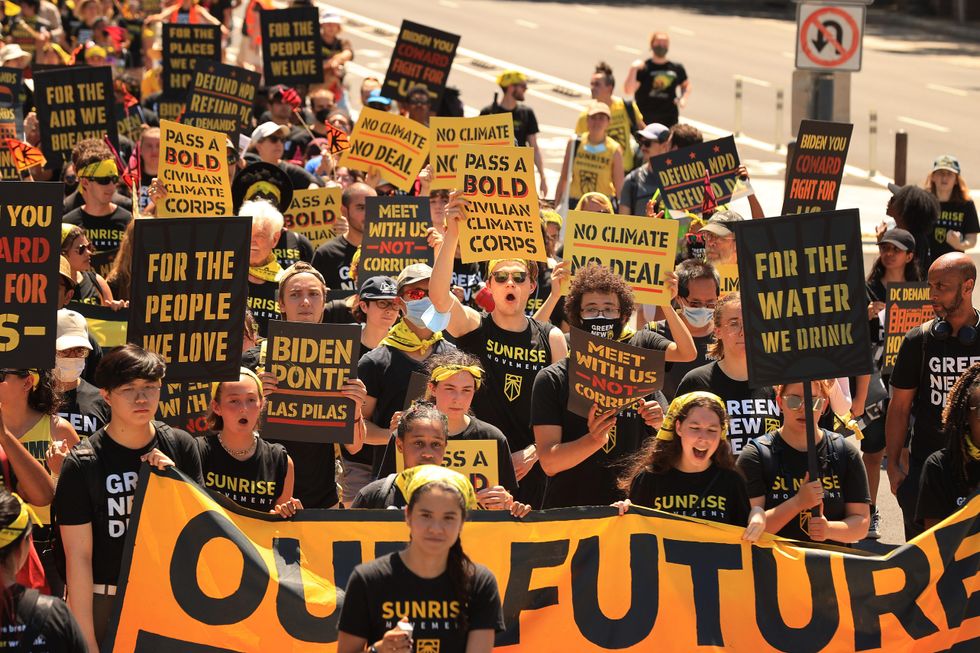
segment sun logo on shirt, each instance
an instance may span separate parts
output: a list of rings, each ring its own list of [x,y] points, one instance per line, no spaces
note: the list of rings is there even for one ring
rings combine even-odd
[[[803,510],[799,515],[799,526],[802,532],[809,534],[809,525],[811,517],[811,510]]]
[[[503,392],[505,396],[509,401],[513,402],[520,396],[523,378],[519,375],[509,373],[505,375]]]
[[[440,648],[441,642],[437,639],[418,639],[417,644],[416,653],[440,653]]]

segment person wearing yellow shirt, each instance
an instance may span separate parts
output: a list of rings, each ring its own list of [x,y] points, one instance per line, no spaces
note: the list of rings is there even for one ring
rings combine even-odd
[[[643,162],[638,157],[634,159],[633,134],[641,130],[646,126],[641,113],[635,103],[613,95],[615,84],[615,78],[611,67],[606,62],[598,62],[590,79],[591,97],[610,107],[610,123],[607,134],[622,147],[624,170],[628,172]],[[586,110],[580,114],[574,131],[579,134],[588,130]]]
[[[623,152],[621,146],[607,134],[610,123],[611,115],[608,105],[595,100],[587,107],[587,131],[579,134],[570,142],[565,155],[555,197],[556,204],[566,197],[567,189],[568,207],[575,207],[580,197],[587,192],[599,192],[615,201],[624,182]]]

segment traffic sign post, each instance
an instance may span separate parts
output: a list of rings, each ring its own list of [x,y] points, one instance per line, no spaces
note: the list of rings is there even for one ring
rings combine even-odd
[[[815,70],[827,72],[845,71],[856,72],[861,70],[862,48],[866,8],[865,3],[839,2],[802,2],[798,4],[797,15],[796,68],[802,70]]]

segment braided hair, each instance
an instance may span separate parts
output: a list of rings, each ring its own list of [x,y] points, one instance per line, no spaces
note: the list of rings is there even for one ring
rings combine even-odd
[[[942,415],[942,426],[946,441],[945,445],[954,486],[960,491],[965,493],[970,490],[967,471],[967,464],[970,459],[966,452],[966,438],[971,437],[970,414],[970,397],[974,389],[980,387],[980,363],[974,363],[960,376],[949,393]]]

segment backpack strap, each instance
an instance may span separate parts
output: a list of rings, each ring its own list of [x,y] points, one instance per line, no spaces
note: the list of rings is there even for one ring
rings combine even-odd
[[[387,500],[387,498],[391,493],[395,483],[398,474],[393,473],[388,475],[385,480],[382,486],[382,491],[381,495]]]
[[[171,426],[162,422],[154,420],[153,423],[157,435],[161,444],[168,450],[163,452],[173,459],[178,451],[178,446],[176,436]]]
[[[26,626],[18,641],[17,649],[26,651],[33,650],[32,644],[40,634],[45,622],[53,607],[54,601],[53,597],[42,594],[35,589],[26,589],[18,606],[18,619]]]
[[[624,100],[624,104],[628,119],[630,124],[631,134],[633,134],[638,131],[638,125],[635,114],[635,105],[633,100]]]
[[[766,499],[768,500],[769,491],[776,476],[776,466],[773,451],[775,440],[774,433],[767,433],[750,440],[755,446],[758,452],[766,489]]]
[[[824,435],[828,440],[828,453],[830,469],[835,473],[842,482],[847,470],[848,462],[845,439],[843,435],[837,433],[824,430]]]

